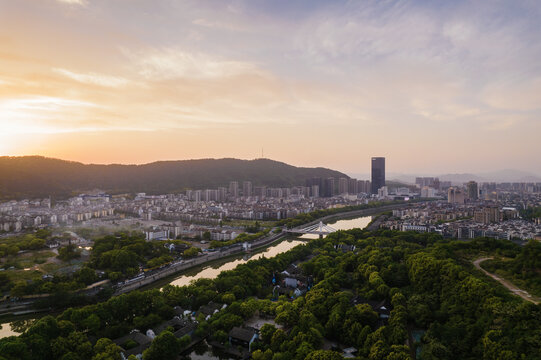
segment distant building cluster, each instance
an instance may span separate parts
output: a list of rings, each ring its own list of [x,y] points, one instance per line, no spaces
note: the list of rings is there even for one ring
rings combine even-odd
[[[393,211],[392,217],[381,223],[382,227],[403,231],[434,232],[447,237],[462,239],[470,239],[481,236],[502,239],[536,239],[541,240],[541,219],[535,219],[528,221],[520,218],[520,209],[541,206],[541,184],[492,184],[481,184],[471,181],[461,186],[452,186],[447,189],[447,202],[439,201],[422,204],[413,204],[407,209]],[[424,181],[417,186],[426,186]]]
[[[254,186],[253,182],[235,180],[214,189],[189,189],[179,194],[149,195],[145,193],[117,195],[113,196],[97,191],[54,203],[49,199],[10,201],[0,204],[0,232],[14,233],[29,229],[72,225],[99,226],[126,224],[142,228],[145,232],[147,240],[187,237],[205,237],[209,240],[227,241],[234,239],[245,230],[241,227],[222,226],[222,221],[228,219],[263,220],[280,220],[316,210],[364,204],[377,200],[441,199],[424,205],[412,205],[409,209],[397,211],[381,225],[392,229],[437,232],[447,236],[466,238],[479,235],[503,238],[525,238],[538,236],[541,219],[536,219],[532,222],[524,222],[519,215],[519,210],[541,205],[541,183],[479,183],[472,181],[459,185],[440,180],[436,177],[417,177],[414,185],[389,187],[386,181],[385,157],[372,157],[371,162],[371,180],[360,180],[352,178],[315,177],[306,180],[304,186],[282,187]]]
[[[99,218],[100,219],[114,217],[114,208],[110,201],[110,196],[105,194],[91,195],[84,194],[65,201],[58,202],[53,205],[50,199],[41,199],[31,200],[11,201],[0,204],[0,230],[7,232],[17,232],[27,229],[58,225],[69,225],[82,222],[87,220]]]

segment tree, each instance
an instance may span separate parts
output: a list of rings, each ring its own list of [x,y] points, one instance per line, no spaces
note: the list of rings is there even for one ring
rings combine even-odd
[[[152,360],[173,359],[177,356],[181,349],[181,343],[171,332],[167,331],[162,331],[153,341],[151,345],[143,354],[143,360]]]
[[[385,360],[410,360],[411,358],[408,347],[404,345],[395,345],[391,346],[391,351]]]
[[[268,349],[264,352],[261,350],[257,350],[252,353],[252,359],[257,360],[272,360],[273,358],[273,352],[269,349]]]
[[[21,297],[27,294],[27,285],[23,282],[18,282],[11,290],[11,295],[17,297]]]
[[[12,283],[9,277],[6,273],[2,272],[0,272],[0,292],[8,290],[11,287]]]
[[[370,349],[369,358],[371,360],[384,360],[387,353],[387,348],[386,350],[385,343],[381,340],[379,340],[375,343],[374,343]]]
[[[197,256],[199,252],[199,248],[195,247],[191,247],[191,248],[185,250],[183,254],[184,256],[184,257],[188,258]]]
[[[96,343],[93,348],[94,352],[94,357],[93,355],[92,360],[121,360],[120,352],[120,348],[108,338],[100,338]]]
[[[328,350],[318,350],[311,352],[306,358],[306,360],[339,360],[343,359],[342,355],[340,353]]]
[[[86,266],[84,266],[78,273],[77,275],[78,279],[86,285],[90,285],[91,284],[97,280],[97,276],[94,270]]]
[[[264,342],[267,344],[270,344],[272,337],[276,331],[277,330],[275,326],[267,323],[262,326],[260,331],[262,340]]]
[[[184,335],[183,337],[179,339],[180,341],[180,345],[181,349],[182,349],[186,347],[190,344],[192,340],[191,336],[187,334],[188,335]]]
[[[90,332],[94,334],[98,331],[101,326],[101,321],[99,317],[95,314],[92,314],[86,318],[83,322],[83,324]]]
[[[58,258],[64,261],[69,261],[76,258],[80,257],[80,251],[78,251],[75,245],[71,244],[70,244],[65,247],[59,249],[59,253]]]
[[[0,340],[0,356],[8,360],[29,360],[32,358],[27,346],[20,337],[15,337],[13,336],[1,339]]]

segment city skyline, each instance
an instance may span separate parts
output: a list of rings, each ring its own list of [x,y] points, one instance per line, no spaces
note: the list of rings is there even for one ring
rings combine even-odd
[[[532,1],[470,2],[336,2],[196,1],[176,2],[114,1],[82,0],[12,1],[0,0],[0,127],[0,156],[39,155],[89,163],[148,163],[153,161],[227,157],[249,159],[264,156],[298,166],[321,166],[353,174],[370,172],[370,157],[375,155],[387,158],[387,172],[410,174],[482,173],[509,168],[541,174],[536,141],[541,129],[541,69],[537,63],[541,55],[540,30],[537,26],[541,5]]]

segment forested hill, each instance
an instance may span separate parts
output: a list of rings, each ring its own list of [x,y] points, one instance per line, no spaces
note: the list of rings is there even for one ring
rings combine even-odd
[[[248,160],[227,159],[209,159],[174,161],[162,161],[141,165],[93,165],[36,156],[26,156],[22,157],[0,157],[0,199],[45,197],[50,195],[60,197],[70,196],[79,192],[95,189],[99,189],[113,193],[136,192],[146,192],[151,194],[176,192],[191,188],[195,189],[214,188],[221,186],[228,186],[229,181],[238,180],[242,186],[242,181],[252,181],[254,186],[263,185],[277,187],[304,185],[306,179],[314,177],[349,177],[340,172],[324,168],[308,168],[296,167],[280,162],[267,159]]]

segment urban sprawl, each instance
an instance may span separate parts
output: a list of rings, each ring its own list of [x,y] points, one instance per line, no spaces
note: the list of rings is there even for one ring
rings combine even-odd
[[[224,225],[225,220],[247,220],[270,221],[290,218],[316,210],[358,205],[387,200],[431,199],[435,201],[413,202],[407,208],[395,210],[380,223],[380,227],[404,231],[435,232],[447,237],[467,239],[481,236],[504,239],[541,239],[541,219],[524,220],[521,216],[521,210],[541,205],[541,183],[479,183],[471,181],[464,184],[454,184],[431,177],[418,177],[415,185],[392,187],[385,186],[384,158],[373,158],[371,181],[348,178],[313,178],[307,180],[305,186],[278,188],[255,186],[249,181],[231,181],[226,188],[188,190],[180,194],[148,195],[144,193],[112,195],[97,191],[54,202],[49,199],[10,201],[0,204],[0,229],[5,236],[23,231],[51,227],[122,227],[129,226],[138,228],[146,233],[147,240],[159,239],[201,237],[206,231],[211,234],[211,240],[231,240],[244,231],[244,227],[234,223]]]

